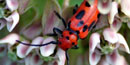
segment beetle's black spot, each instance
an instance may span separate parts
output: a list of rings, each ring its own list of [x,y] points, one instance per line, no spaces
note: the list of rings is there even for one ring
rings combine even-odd
[[[79,31],[76,31],[77,34],[79,34]]]
[[[85,6],[90,7],[90,5],[87,1],[85,4]]]
[[[83,25],[84,23],[84,21],[80,21],[77,26],[79,27]]]
[[[86,24],[83,28],[83,32],[85,32],[88,28],[88,26]]]
[[[76,19],[80,19],[84,16],[85,12],[83,9],[82,11],[81,11],[76,15]]]
[[[66,39],[69,40],[69,38],[70,37],[66,36]]]
[[[73,32],[69,32],[70,36],[72,33]]]
[[[97,22],[93,21],[90,25],[88,29],[89,30],[91,30],[95,24]]]
[[[97,17],[99,18],[101,16],[100,12]]]
[[[72,42],[72,46],[73,45],[76,43]]]

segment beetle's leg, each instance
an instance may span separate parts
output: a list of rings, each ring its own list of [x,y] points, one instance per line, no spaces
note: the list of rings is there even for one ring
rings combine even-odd
[[[73,14],[75,14],[78,8],[78,4],[76,4],[73,10]]]
[[[67,65],[69,65],[69,56],[67,50],[65,52],[67,63]]]
[[[58,12],[54,11],[54,12],[59,19],[61,19],[66,29],[66,24],[64,18],[60,16],[60,14]]]
[[[80,48],[76,45],[71,48],[73,49],[78,49]]]
[[[58,34],[62,34],[62,31],[58,28],[54,27],[53,29],[53,33],[51,34],[46,34],[49,36],[57,36],[57,32]]]

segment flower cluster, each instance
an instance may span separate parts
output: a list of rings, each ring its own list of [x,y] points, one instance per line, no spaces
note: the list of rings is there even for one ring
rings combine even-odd
[[[118,32],[120,29],[123,22],[127,22],[129,28],[129,23],[128,19],[123,20],[125,18],[123,17],[129,18],[130,16],[129,12],[128,11],[130,10],[129,8],[130,4],[129,6],[129,0],[114,0],[116,1],[108,0],[100,0],[98,6],[99,4],[98,8],[100,12],[101,13],[107,15],[106,20],[107,18],[110,26],[107,28],[103,29],[102,33],[97,33],[99,32],[92,33],[91,37],[90,35],[89,46],[89,59],[90,65],[98,65],[96,64],[101,65],[127,65],[127,63],[124,57],[125,56],[123,56],[119,54],[119,50],[121,50],[126,51],[129,55],[130,53],[130,51],[126,41],[122,34],[118,33]],[[104,17],[99,17],[103,20],[98,20],[101,21],[105,22],[102,18]],[[120,14],[121,12],[125,14]]]
[[[7,28],[10,33],[15,27],[18,23],[19,21],[19,17],[20,19],[19,14],[17,10],[18,8],[18,1],[16,0],[1,0],[0,3],[1,4],[0,9],[0,13],[1,13],[0,17],[0,21],[1,25],[0,26],[0,31],[6,24],[7,26]]]

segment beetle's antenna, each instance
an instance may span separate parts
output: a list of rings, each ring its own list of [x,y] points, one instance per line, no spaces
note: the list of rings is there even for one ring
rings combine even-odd
[[[34,44],[24,43],[18,40],[15,41],[17,42],[24,45],[31,46],[45,46],[51,44],[57,44],[57,42],[55,41],[51,41],[45,44]]]

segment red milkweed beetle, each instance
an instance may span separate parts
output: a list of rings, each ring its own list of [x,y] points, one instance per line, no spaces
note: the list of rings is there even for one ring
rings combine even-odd
[[[76,11],[74,15],[69,19],[68,25],[66,25],[65,20],[55,11],[54,11],[58,18],[61,19],[66,29],[62,31],[61,30],[57,28],[53,28],[53,32],[55,33],[49,35],[56,35],[57,37],[57,32],[60,33],[61,37],[58,38],[58,41],[52,41],[48,43],[44,44],[37,45],[25,43],[22,42],[17,40],[17,42],[25,45],[32,46],[45,46],[51,44],[56,44],[62,49],[65,51],[66,51],[67,65],[69,65],[69,60],[67,52],[67,50],[73,47],[74,48],[78,48],[77,45],[77,43],[78,39],[82,39],[86,37],[87,37],[88,33],[93,27],[96,23],[100,15],[100,14],[97,8],[98,0],[95,0],[93,5],[89,6],[91,5],[85,0],[84,0],[82,4],[80,6]]]

